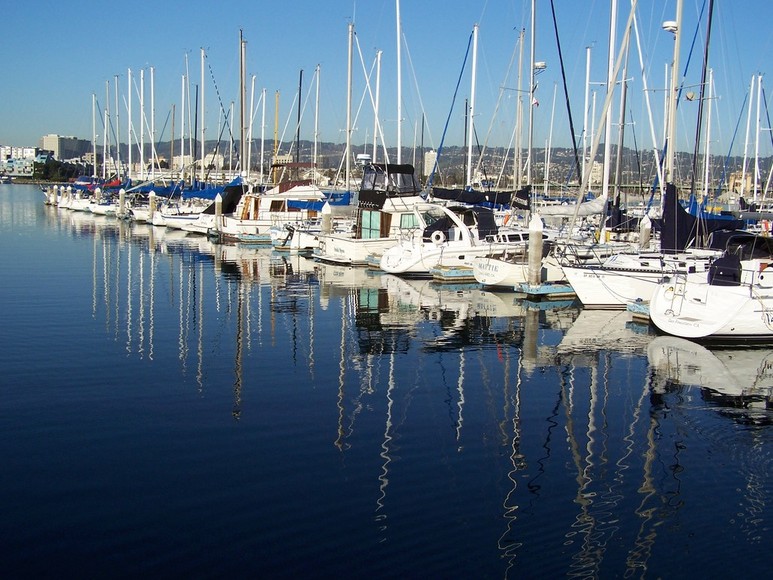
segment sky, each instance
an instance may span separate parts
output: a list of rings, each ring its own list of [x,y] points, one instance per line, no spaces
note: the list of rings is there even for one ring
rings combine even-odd
[[[296,0],[292,2],[197,1],[140,3],[75,0],[31,9],[25,3],[13,2],[3,8],[4,30],[0,43],[4,64],[0,90],[0,145],[33,146],[47,133],[92,139],[92,101],[95,94],[99,112],[106,106],[114,120],[116,78],[118,85],[118,125],[123,143],[127,141],[129,100],[136,134],[140,129],[139,78],[144,70],[146,141],[153,123],[158,141],[169,140],[172,128],[171,113],[175,105],[175,138],[179,139],[183,76],[187,68],[191,96],[199,85],[204,94],[206,139],[216,138],[233,103],[238,127],[240,32],[246,41],[247,109],[250,104],[254,76],[253,137],[272,141],[275,132],[286,141],[294,140],[300,74],[303,70],[301,138],[323,141],[344,142],[346,128],[348,25],[353,23],[352,144],[372,143],[376,124],[365,80],[368,74],[375,99],[377,51],[381,51],[379,121],[387,147],[398,145],[396,0]],[[465,101],[473,105],[476,142],[482,146],[507,146],[512,142],[518,97],[527,94],[532,37],[530,0],[401,0],[401,145],[465,145]],[[554,0],[555,25],[550,0],[535,0],[534,60],[547,63],[537,78],[533,146],[569,147],[572,141],[565,90],[578,143],[587,111],[586,135],[600,128],[609,62],[611,6],[617,7],[614,53],[620,53],[631,0]],[[711,107],[710,149],[713,154],[743,153],[744,143],[753,150],[755,137],[746,138],[747,113],[744,105],[753,75],[762,75],[764,91],[773,41],[763,24],[773,21],[773,4],[768,0],[715,0],[709,59],[713,75],[712,99],[705,98],[704,112]],[[642,67],[636,37],[632,33],[627,69],[625,145],[648,150],[662,142],[666,75],[673,58],[675,35],[662,29],[662,22],[675,19],[677,0],[639,0],[636,15]],[[684,80],[685,92],[699,93],[709,0],[684,0],[679,73],[691,60]],[[677,128],[677,149],[693,151],[699,99],[680,101]],[[763,107],[759,153],[771,154],[771,134]],[[585,101],[587,47],[591,47],[590,93],[597,96]],[[619,126],[620,90],[615,89],[611,109],[615,127]],[[644,78],[649,89],[652,122],[644,98]],[[477,48],[474,60],[470,36],[477,25]],[[100,144],[104,134],[100,112],[96,130]],[[206,54],[204,80],[201,75],[201,48]],[[517,78],[523,46],[521,92]],[[756,108],[752,106],[751,130],[755,134]],[[135,85],[131,97],[128,84],[129,68]],[[264,88],[266,123],[262,122]],[[564,75],[557,48],[560,43]]]

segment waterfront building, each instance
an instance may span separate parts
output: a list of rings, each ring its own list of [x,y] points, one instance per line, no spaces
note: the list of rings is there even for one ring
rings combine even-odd
[[[93,149],[91,141],[69,136],[61,136],[54,134],[50,134],[41,137],[39,144],[40,149],[51,151],[54,158],[60,161],[72,159],[79,159],[89,152]]]

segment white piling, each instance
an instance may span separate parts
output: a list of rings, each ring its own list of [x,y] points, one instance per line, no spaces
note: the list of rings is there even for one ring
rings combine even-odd
[[[529,223],[528,272],[528,284],[535,287],[541,283],[542,258],[543,244],[543,224],[540,216],[536,213],[532,213]]]

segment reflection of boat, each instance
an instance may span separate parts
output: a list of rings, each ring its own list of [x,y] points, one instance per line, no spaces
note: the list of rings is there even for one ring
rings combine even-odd
[[[660,336],[651,341],[647,349],[647,354],[650,367],[658,382],[657,388],[669,383],[680,385],[703,387],[743,408],[760,408],[769,410],[773,409],[773,350],[766,348],[756,348],[710,349],[685,339],[667,336]]]
[[[557,349],[557,354],[589,354],[604,350],[633,354],[643,354],[654,335],[649,329],[632,323],[629,315],[626,311],[592,310],[583,309],[572,325],[567,331]]]

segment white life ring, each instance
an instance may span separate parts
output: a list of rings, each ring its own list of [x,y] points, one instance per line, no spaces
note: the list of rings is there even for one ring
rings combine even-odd
[[[446,236],[445,236],[444,232],[437,230],[433,232],[431,236],[431,240],[435,245],[439,245],[443,244],[446,240]]]

